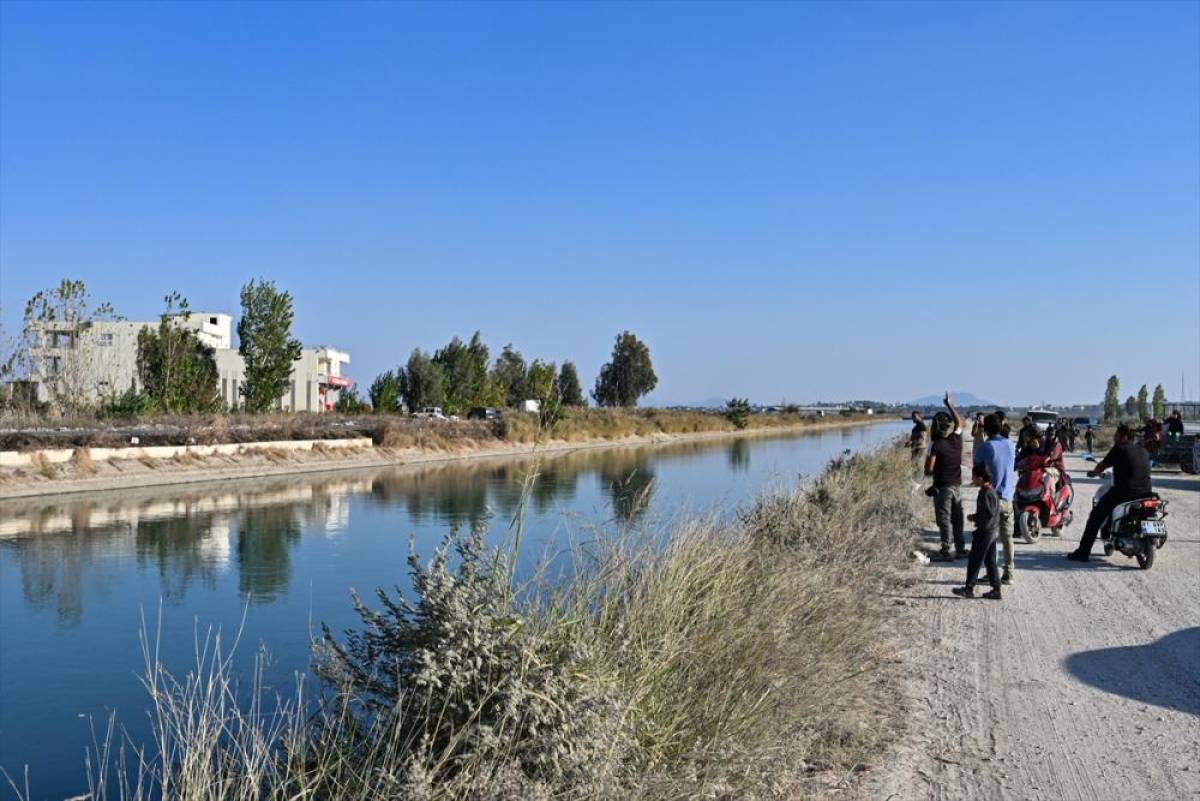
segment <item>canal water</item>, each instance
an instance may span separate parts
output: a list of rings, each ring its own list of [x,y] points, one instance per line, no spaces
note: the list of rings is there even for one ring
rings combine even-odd
[[[246,665],[261,647],[272,655],[267,680],[284,691],[308,667],[310,639],[325,622],[337,633],[357,623],[348,595],[352,587],[368,598],[376,587],[407,587],[406,561],[410,538],[419,554],[428,557],[452,527],[466,528],[487,520],[491,542],[504,541],[531,472],[537,471],[525,506],[521,559],[526,566],[561,553],[566,546],[628,526],[664,527],[676,516],[715,511],[728,515],[769,486],[791,486],[841,452],[872,447],[907,430],[903,421],[770,438],[749,438],[581,451],[564,455],[273,478],[0,503],[0,767],[16,778],[28,767],[33,799],[59,799],[84,792],[84,751],[113,711],[135,741],[147,738],[145,693],[139,682],[143,618],[168,668],[181,673],[195,663],[195,641],[217,627],[227,642],[241,629],[238,657]],[[0,797],[10,789],[0,778]]]

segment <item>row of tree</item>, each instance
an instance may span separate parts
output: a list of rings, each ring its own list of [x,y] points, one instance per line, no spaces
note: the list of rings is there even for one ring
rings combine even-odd
[[[184,322],[190,310],[187,300],[176,291],[168,295],[157,326],[145,326],[138,330],[136,344],[137,387],[115,388],[110,380],[120,356],[94,337],[91,324],[97,321],[124,321],[109,302],[94,304],[83,281],[65,279],[57,286],[38,292],[26,303],[20,337],[16,342],[5,341],[0,364],[0,379],[25,386],[28,404],[35,407],[34,387],[41,386],[51,405],[64,412],[78,412],[95,404],[132,414],[209,412],[222,411],[215,354]],[[292,336],[293,301],[289,292],[278,290],[270,280],[252,280],[240,289],[241,315],[237,327],[245,375],[238,388],[244,410],[263,413],[273,408],[290,384],[293,364],[301,353],[301,343]]]
[[[174,413],[209,413],[223,410],[214,351],[185,322],[191,308],[179,292],[168,294],[157,326],[145,326],[137,333],[136,388],[110,387],[114,365],[102,361],[112,350],[87,341],[91,321],[123,320],[108,303],[93,304],[83,281],[64,280],[56,287],[37,293],[26,305],[21,339],[0,362],[0,378],[42,387],[60,411],[79,411],[102,397],[102,405],[127,414]],[[516,407],[532,399],[549,409],[587,405],[574,362],[529,361],[509,343],[493,362],[478,330],[465,344],[458,336],[431,354],[415,348],[405,364],[376,377],[369,389],[370,405],[383,413],[437,406],[449,413],[464,413],[472,407]],[[294,363],[301,355],[301,343],[292,336],[293,302],[291,294],[260,278],[241,288],[241,316],[236,326],[244,364],[244,380],[239,383],[240,406],[250,412],[270,412],[290,385]],[[599,406],[632,407],[658,384],[647,345],[626,330],[617,336],[610,361],[602,367],[591,394]],[[363,405],[351,389],[340,393],[339,410],[358,412]],[[63,356],[46,357],[47,336],[57,343],[60,336],[70,340]]]
[[[462,414],[474,407],[519,407],[525,400],[536,400],[544,410],[556,410],[563,407],[581,407],[587,404],[575,365],[569,359],[559,367],[555,362],[538,359],[529,362],[509,343],[492,363],[488,347],[477,330],[466,344],[458,336],[431,355],[419,348],[413,350],[405,364],[376,377],[369,388],[370,405],[375,411],[385,413],[439,406],[448,414]],[[627,330],[617,336],[611,360],[603,366],[591,395],[599,406],[631,407],[657,384],[648,346]]]
[[[131,389],[117,402],[121,406],[140,413],[209,413],[223,410],[223,400],[218,391],[218,375],[214,349],[201,341],[194,331],[180,324],[190,312],[187,299],[176,292],[165,297],[165,307],[156,330],[145,326],[139,332],[137,342],[137,367],[140,389]],[[244,377],[238,388],[244,410],[254,413],[271,411],[290,384],[294,362],[301,356],[302,344],[290,334],[293,318],[293,301],[289,292],[278,290],[272,281],[252,280],[242,287],[240,298],[242,314],[238,322],[239,354],[243,357]]]
[[[1120,381],[1116,375],[1111,375],[1107,382],[1103,406],[1105,422],[1114,422],[1122,417],[1135,418],[1143,422],[1151,418],[1162,420],[1166,412],[1166,397],[1164,388],[1160,383],[1156,386],[1151,397],[1148,386],[1143,384],[1135,395],[1128,396],[1122,405],[1120,398]]]

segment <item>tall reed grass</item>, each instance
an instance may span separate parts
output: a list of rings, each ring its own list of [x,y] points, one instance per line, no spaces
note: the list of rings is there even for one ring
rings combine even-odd
[[[204,641],[193,669],[180,679],[165,671],[147,636],[145,675],[155,741],[115,750],[109,737],[90,763],[94,799],[225,799],[479,799],[772,798],[809,793],[815,774],[851,775],[865,767],[890,731],[892,615],[882,594],[902,569],[915,524],[908,452],[891,448],[835,461],[808,486],[767,493],[733,519],[713,515],[676,523],[666,532],[625,530],[577,548],[567,581],[538,574],[517,581],[512,548],[486,549],[481,530],[449,537],[429,564],[410,558],[414,591],[411,599],[381,589],[370,602],[354,598],[362,625],[347,633],[325,632],[314,644],[314,664],[322,686],[310,699],[303,682],[283,697],[266,692],[256,671],[241,687],[218,638]]]

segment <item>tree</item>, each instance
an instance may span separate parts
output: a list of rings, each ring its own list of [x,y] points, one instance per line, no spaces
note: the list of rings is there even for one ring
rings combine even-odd
[[[1114,375],[1108,379],[1106,389],[1104,401],[1104,422],[1108,423],[1116,420],[1120,414],[1119,387],[1119,379]]]
[[[200,341],[196,333],[179,323],[190,312],[187,300],[178,291],[164,297],[166,307],[155,330],[147,326],[139,331],[137,339],[137,373],[150,410],[166,413],[210,413],[220,409],[223,402],[218,391],[218,375],[214,349]],[[122,405],[128,404],[132,398],[122,399]]]
[[[586,401],[583,395],[581,386],[575,366],[572,361],[564,361],[557,379],[557,392],[560,402],[564,406],[570,406],[581,407],[586,405]]]
[[[557,369],[553,362],[545,362],[535,359],[529,367],[526,377],[527,398],[536,400],[544,406],[554,400],[557,374]]]
[[[1132,395],[1126,399],[1124,406],[1125,415],[1128,417],[1134,417],[1137,413],[1137,399]]]
[[[290,383],[294,363],[301,355],[301,343],[290,336],[293,317],[293,302],[290,293],[278,291],[273,282],[260,279],[251,281],[241,289],[242,316],[238,323],[239,351],[245,362],[245,380],[239,388],[240,393],[245,399],[245,409],[250,412],[267,412],[282,396]]]
[[[746,428],[748,422],[751,409],[750,404],[747,398],[733,398],[728,401],[725,413],[726,418],[739,430]]]
[[[418,349],[414,349],[411,354],[404,369],[397,376],[399,392],[409,410],[415,412],[429,406],[443,406],[445,402],[445,378],[441,366],[433,362],[429,355]]]
[[[366,411],[368,405],[359,397],[357,387],[352,386],[339,391],[338,399],[334,404],[334,410],[339,413],[344,414],[360,414]]]
[[[1158,384],[1154,390],[1152,403],[1153,415],[1156,419],[1161,420],[1165,419],[1166,409],[1166,402],[1165,391],[1162,385]]]
[[[482,342],[480,332],[476,331],[469,343],[465,344],[456,336],[443,348],[435,352],[432,361],[440,367],[445,377],[445,410],[449,413],[458,413],[477,405],[485,405],[481,402],[489,395],[487,367],[489,360],[488,348]]]
[[[1144,383],[1140,388],[1137,394],[1137,414],[1140,420],[1145,421],[1150,417],[1149,410],[1149,392],[1147,387]]]
[[[616,337],[611,361],[602,367],[593,391],[593,397],[600,406],[629,408],[636,406],[638,399],[653,389],[658,383],[653,368],[648,347],[629,331],[624,331]]]
[[[515,407],[528,397],[525,384],[527,369],[526,363],[520,352],[515,350],[510,343],[504,347],[500,355],[496,360],[491,372],[491,379],[502,386],[504,390],[504,398],[503,405],[509,407]]]
[[[376,377],[370,387],[368,393],[373,410],[377,413],[394,413],[400,410],[401,395],[399,382],[395,371],[389,370]]]
[[[111,348],[83,347],[79,344],[90,337],[93,321],[113,321],[122,319],[107,301],[94,305],[84,281],[63,279],[58,286],[37,292],[25,304],[21,337],[10,359],[6,359],[6,370],[13,379],[26,379],[41,386],[50,404],[60,411],[77,411],[85,407],[96,397],[104,393],[111,366],[104,361],[112,358]]]

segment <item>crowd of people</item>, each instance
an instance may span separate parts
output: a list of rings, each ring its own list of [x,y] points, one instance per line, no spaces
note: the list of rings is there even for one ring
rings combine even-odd
[[[980,571],[985,570],[991,589],[981,597],[1002,600],[1002,586],[1014,583],[1014,494],[1018,465],[1037,458],[1053,488],[1069,480],[1062,455],[1075,449],[1077,437],[1082,433],[1089,454],[1096,444],[1096,432],[1090,425],[1081,433],[1071,419],[1062,418],[1042,428],[1029,416],[1023,417],[1015,445],[1004,410],[976,414],[972,427],[971,484],[977,488],[974,514],[964,516],[962,480],[963,434],[965,422],[947,392],[943,401],[946,410],[937,412],[928,425],[920,411],[912,411],[913,426],[908,442],[914,460],[932,483],[925,493],[932,498],[941,547],[933,558],[944,562],[967,558],[965,585],[952,589],[957,596],[974,597]],[[1148,446],[1156,429],[1148,422],[1141,437],[1129,424],[1117,426],[1113,447],[1088,475],[1094,477],[1113,470],[1113,486],[1092,509],[1077,549],[1068,554],[1069,560],[1086,562],[1103,522],[1119,503],[1151,494],[1150,471],[1152,456]],[[1176,411],[1166,424],[1167,437],[1183,437],[1183,422]],[[965,546],[965,521],[974,525],[970,550]],[[1003,552],[1002,562],[997,556],[997,544]]]

